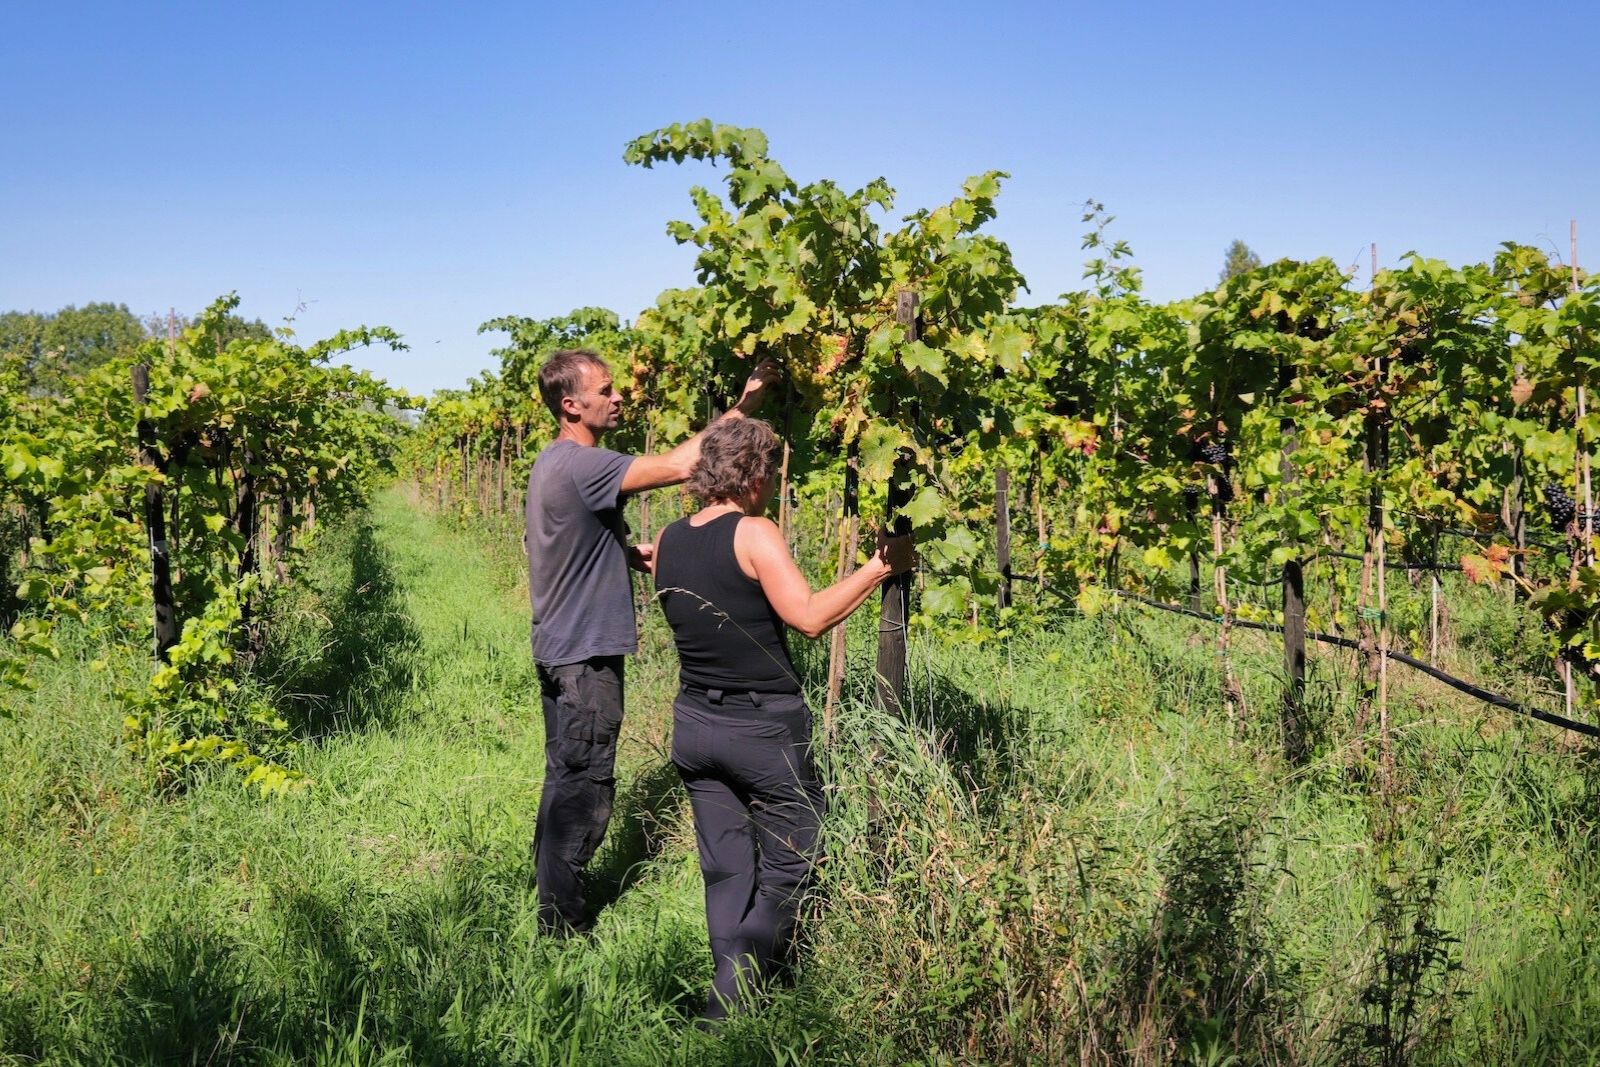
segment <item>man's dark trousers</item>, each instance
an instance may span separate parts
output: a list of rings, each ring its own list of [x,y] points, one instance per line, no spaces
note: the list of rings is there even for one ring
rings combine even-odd
[[[538,667],[545,733],[545,774],[533,844],[541,921],[549,929],[567,932],[589,930],[593,921],[587,910],[582,874],[603,839],[614,801],[616,748],[623,715],[623,656],[610,656],[557,667]]]
[[[718,1019],[738,1004],[742,985],[755,985],[786,957],[793,939],[802,896],[815,854],[824,798],[811,756],[811,713],[800,695],[734,693],[685,687],[675,701],[672,758],[690,795],[705,891],[707,926],[716,971],[704,1016]]]

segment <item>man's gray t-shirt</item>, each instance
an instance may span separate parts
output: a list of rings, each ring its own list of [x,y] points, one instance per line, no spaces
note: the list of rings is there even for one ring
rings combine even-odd
[[[537,457],[530,473],[525,515],[525,544],[529,561],[529,581],[533,612],[533,657],[537,664],[550,667],[579,662],[593,657],[631,654],[637,650],[637,632],[627,560],[627,534],[622,512],[621,484],[634,457],[562,438],[548,445]]]

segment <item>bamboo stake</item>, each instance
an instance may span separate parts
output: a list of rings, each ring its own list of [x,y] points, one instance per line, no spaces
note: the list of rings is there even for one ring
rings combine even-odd
[[[1008,469],[1003,465],[996,468],[995,480],[996,536],[997,566],[1001,577],[997,592],[997,606],[1002,610],[1010,608],[1012,600],[1012,577],[1011,554],[1010,478]]]
[[[1591,466],[1589,452],[1582,438],[1582,424],[1586,418],[1586,385],[1581,379],[1577,391],[1578,418],[1580,424],[1577,436],[1578,440],[1582,495],[1584,502],[1584,516],[1582,524],[1584,558],[1591,566],[1595,561],[1593,542],[1593,514],[1594,504],[1591,479]],[[1579,289],[1579,277],[1577,223],[1575,218],[1570,221],[1571,275],[1571,291],[1576,294]]]
[[[1430,647],[1430,662],[1437,662],[1439,654],[1439,620],[1441,584],[1436,571],[1431,577]]]
[[[1377,571],[1378,637],[1379,658],[1378,669],[1378,701],[1380,748],[1380,789],[1385,797],[1392,795],[1394,772],[1394,760],[1389,725],[1388,688],[1388,672],[1389,632],[1387,612],[1387,545],[1380,519],[1376,566]],[[1380,502],[1380,516],[1387,504]]]
[[[793,524],[792,509],[790,503],[790,466],[792,447],[786,435],[783,445],[780,473],[779,504],[779,526],[782,539],[793,548],[793,537],[792,528]]]
[[[1221,494],[1221,480],[1226,473],[1208,475],[1212,500],[1212,537],[1214,557],[1214,586],[1220,623],[1216,650],[1222,673],[1222,687],[1225,711],[1229,727],[1229,744],[1231,748],[1242,727],[1240,715],[1241,692],[1233,672],[1229,647],[1232,628],[1232,613],[1226,583],[1227,567],[1220,562],[1225,546],[1225,507]]]
[[[843,580],[856,556],[859,534],[859,496],[858,492],[859,444],[853,441],[847,449],[839,550],[835,576],[836,583]],[[846,623],[840,622],[830,636],[830,651],[827,694],[824,712],[824,739],[831,741],[833,734],[833,717],[842,693],[842,686],[847,664],[847,634]]]

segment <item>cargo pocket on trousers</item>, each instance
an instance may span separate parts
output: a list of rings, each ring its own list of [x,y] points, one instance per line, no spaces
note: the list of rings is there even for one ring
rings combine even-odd
[[[599,748],[614,748],[620,734],[623,716],[621,683],[612,672],[587,668],[576,681],[576,690],[579,701],[585,711],[593,743]]]
[[[591,763],[596,736],[593,711],[586,706],[581,696],[581,677],[567,676],[558,679],[560,689],[557,702],[559,736],[557,737],[556,754],[562,765],[575,772],[586,771]]]

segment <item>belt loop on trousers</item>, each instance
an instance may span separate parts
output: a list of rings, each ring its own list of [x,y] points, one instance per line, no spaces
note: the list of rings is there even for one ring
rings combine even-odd
[[[722,689],[713,688],[706,690],[707,699],[713,704],[722,704],[725,695]]]
[[[751,690],[747,695],[750,701],[755,708],[760,708],[763,704],[762,694]]]

